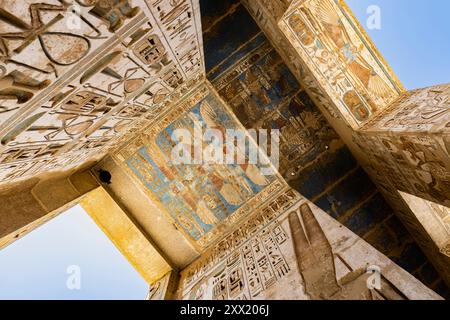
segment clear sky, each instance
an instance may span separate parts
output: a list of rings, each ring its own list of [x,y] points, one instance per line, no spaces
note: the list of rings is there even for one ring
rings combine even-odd
[[[148,291],[148,285],[121,254],[84,210],[79,206],[75,206],[7,247],[0,251],[0,299],[133,299],[144,300]],[[80,290],[68,288],[67,284],[68,280],[73,280],[78,271],[80,275]],[[76,285],[76,281],[69,281],[70,288]]]
[[[75,207],[0,251],[0,299],[145,299],[148,287],[145,282],[89,217],[80,207]],[[366,10],[369,5],[378,5],[381,10],[381,30],[367,30],[377,46],[407,89],[411,89],[450,82],[450,0],[346,0],[364,26],[368,17]],[[69,276],[66,269],[70,266],[79,266],[81,274],[81,290],[69,290],[66,284]]]
[[[347,2],[369,34],[384,57],[407,89],[413,89],[450,82],[450,0],[347,0]],[[368,30],[366,23],[368,15],[366,11],[369,5],[377,5],[381,10],[381,30]]]

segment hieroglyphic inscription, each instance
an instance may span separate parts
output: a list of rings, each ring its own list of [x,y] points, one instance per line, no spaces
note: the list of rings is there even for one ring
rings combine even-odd
[[[8,181],[67,166],[79,165],[91,158],[97,158],[121,141],[125,134],[134,131],[149,119],[155,118],[186,92],[185,84],[191,86],[203,76],[202,42],[198,3],[194,1],[181,1],[101,0],[48,0],[44,3],[30,0],[13,1],[4,0],[0,10],[0,176],[3,181]]]

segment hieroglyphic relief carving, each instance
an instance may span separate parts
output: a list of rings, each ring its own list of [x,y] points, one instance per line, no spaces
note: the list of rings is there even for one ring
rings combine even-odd
[[[278,280],[285,276],[290,270],[289,266],[286,262],[280,248],[286,240],[286,233],[280,226],[275,230],[265,230],[260,238],[255,238],[248,244],[243,246],[239,252],[230,256],[217,273],[212,283],[212,295],[200,286],[193,286],[188,299],[238,300],[247,300],[252,299],[258,296],[265,290],[267,290],[274,286]]]
[[[201,32],[199,2],[191,0],[163,1],[162,0],[145,0],[148,5],[149,9],[157,24],[163,31],[166,41],[170,43],[170,48],[178,62],[182,67],[183,78],[189,78],[193,74],[200,72],[204,73],[204,64]]]
[[[50,170],[70,164],[77,165],[105,153],[128,132],[134,131],[141,123],[154,118],[172,103],[186,93],[186,87],[203,78],[204,73],[201,32],[198,3],[194,1],[175,2],[171,1],[111,0],[49,0],[44,3],[30,0],[13,1],[4,0],[0,12],[0,159],[1,177],[3,181],[13,180],[46,170]],[[34,170],[23,170],[26,166]],[[135,112],[139,108],[138,117]]]
[[[339,114],[334,104],[327,95],[321,88],[318,81],[314,77],[312,73],[308,69],[306,65],[299,57],[295,49],[285,36],[278,26],[278,20],[268,6],[267,2],[261,1],[256,1],[240,0],[244,5],[263,31],[279,54],[282,56],[283,60],[289,67],[300,83],[307,89],[308,93],[314,100],[314,102],[328,114],[334,118],[339,118]]]
[[[354,140],[366,155],[364,167],[397,214],[400,219],[414,237],[416,241],[421,247],[440,274],[445,278],[448,273],[448,262],[440,252],[444,248],[432,239],[431,234],[417,218],[412,209],[399,195],[399,190],[445,206],[450,206],[450,198],[448,156],[441,142],[443,138],[426,132],[420,133],[398,131],[393,130],[392,132],[387,131],[369,132],[362,131],[354,135]],[[430,215],[434,211],[429,209]],[[431,221],[429,216],[427,221]]]
[[[117,50],[110,54],[115,56],[115,61],[119,64],[113,64],[110,60],[108,65],[96,63],[79,76],[78,85],[76,83],[69,85],[58,94],[35,110],[25,125],[20,124],[2,138],[7,153],[9,146],[18,149],[27,148],[30,141],[44,145],[52,146],[51,152],[39,153],[32,158],[41,160],[43,156],[48,158],[65,153],[70,150],[75,151],[85,147],[87,155],[91,151],[93,152],[104,146],[107,141],[104,136],[100,137],[90,136],[109,113],[118,108],[128,95],[139,89],[146,80],[138,78],[144,73],[141,69],[141,74],[136,74],[137,70],[132,73],[136,78],[125,73],[125,79],[120,79],[120,62],[126,61],[127,57],[120,57]],[[100,76],[95,74],[104,72],[108,75]],[[108,83],[104,80],[112,77],[112,82]],[[79,160],[86,160],[86,156]],[[95,75],[96,81],[92,82]]]
[[[374,260],[360,263],[354,254],[360,250],[375,250],[366,244],[352,240],[349,231],[341,229],[337,223],[312,204],[298,198],[293,202],[268,216],[264,209],[255,213],[248,223],[240,227],[213,248],[206,251],[202,257],[182,271],[178,297],[185,299],[337,299],[398,300],[411,298],[400,289],[402,282],[398,282],[400,273],[396,270],[394,277],[380,270],[380,287],[372,288],[367,285],[370,273],[366,273],[366,262],[375,264]],[[379,256],[378,264],[389,268],[400,269],[386,259]]]
[[[185,274],[185,286],[189,286],[196,282],[204,276],[207,271],[225,257],[230,254],[242,244],[261,231],[263,227],[275,219],[280,211],[286,210],[302,198],[297,193],[290,189],[288,189],[276,197],[260,209],[261,214],[252,216],[242,225],[245,226],[228,235],[209,250],[203,256],[202,263],[198,264],[194,264],[189,267],[189,272]],[[286,235],[282,229],[278,229],[274,234],[274,238],[281,244],[284,242],[283,239]],[[247,270],[252,270],[255,262],[246,261]],[[255,281],[255,287],[260,283],[260,279]],[[256,289],[250,289],[253,293],[257,291]]]
[[[289,7],[281,19],[274,14],[267,3],[260,1],[244,1],[244,4],[277,49],[298,79],[305,87],[310,95],[318,105],[334,118],[342,117],[347,123],[355,129],[365,122],[378,110],[385,108],[403,92],[403,88],[368,38],[343,1],[292,1]]]
[[[70,68],[96,49],[110,37],[114,34],[102,29],[100,21],[93,17],[92,13],[97,11],[96,18],[112,18],[101,6],[114,7],[107,10],[111,16],[115,12],[115,19],[122,21],[133,17],[141,10],[136,7],[132,7],[129,1],[122,1],[115,3],[106,1],[74,2],[58,1],[50,0],[49,3],[40,3],[33,1],[3,1],[0,13],[0,35],[1,61],[5,64],[2,68],[5,74],[2,83],[2,91],[8,100],[15,96],[19,105],[27,102],[38,92],[63,76]],[[73,25],[71,20],[74,14],[72,8],[74,4],[82,5],[80,11],[76,13],[80,19],[78,25]],[[16,103],[17,101],[2,101],[2,107]],[[125,7],[134,14],[129,15],[124,11]]]
[[[415,215],[411,207],[399,195],[399,191],[420,197],[423,201],[427,200],[446,207],[450,206],[450,159],[446,141],[448,142],[449,105],[449,84],[410,91],[405,94],[389,107],[374,117],[357,132],[353,135],[354,141],[365,154],[365,162],[364,167],[402,221],[445,279],[448,272],[448,263],[439,252],[443,250],[442,244],[437,244],[433,239],[432,234]],[[434,210],[430,209],[428,214],[433,215]]]
[[[126,0],[106,0],[90,1],[88,0],[87,4],[95,4],[93,8],[89,12],[94,15],[106,22],[108,25],[108,30],[111,32],[115,32],[123,26],[125,18],[126,19],[132,18],[137,15],[140,9],[138,7],[134,7]]]
[[[291,43],[296,48],[297,52],[331,98],[341,114],[354,129],[369,120],[371,115],[386,107],[396,99],[403,90],[400,84],[379,55],[376,50],[357,23],[344,3],[327,0],[317,1],[294,1],[279,23],[280,28]]]
[[[411,91],[397,101],[390,107],[374,118],[358,132],[354,134],[354,140],[362,150],[366,152],[368,163],[376,170],[398,190],[406,192],[446,205],[450,204],[450,159],[446,144],[447,135],[450,116],[449,85],[439,85],[439,86]]]
[[[387,134],[368,135],[360,134],[355,134],[355,140],[362,150],[366,152],[368,160],[374,168],[384,175],[384,179],[386,179],[399,190],[415,194],[419,196],[445,204],[450,204],[449,194],[450,190],[449,162],[446,154],[436,139],[431,136],[413,136],[409,135],[399,136],[394,136]]]
[[[405,94],[383,112],[372,119],[361,129],[367,132],[387,131],[396,132],[417,132],[438,133],[450,130],[450,84],[444,84],[422,89],[412,90]]]

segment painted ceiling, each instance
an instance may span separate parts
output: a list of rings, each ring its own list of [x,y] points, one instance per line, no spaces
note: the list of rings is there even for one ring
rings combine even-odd
[[[147,127],[141,134],[114,153],[114,159],[143,187],[145,192],[159,208],[177,227],[195,247],[201,250],[215,243],[227,232],[271,198],[286,189],[287,185],[275,169],[269,172],[262,170],[264,163],[252,164],[247,158],[242,164],[212,163],[178,163],[171,157],[174,144],[172,132],[179,127],[191,131],[193,138],[198,128],[217,130],[223,132],[228,129],[240,130],[244,128],[227,105],[220,98],[214,89],[207,83],[202,83],[187,96],[181,105],[179,104],[153,124]],[[200,144],[186,144],[187,149],[195,155],[203,153],[215,141],[201,141]],[[244,138],[251,144],[255,144],[247,134]]]

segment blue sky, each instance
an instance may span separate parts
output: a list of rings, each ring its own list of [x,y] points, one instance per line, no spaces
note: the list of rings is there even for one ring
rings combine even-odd
[[[404,85],[408,90],[450,82],[450,0],[347,0],[347,2],[359,20],[366,29],[380,51]],[[371,5],[378,5],[381,10],[381,30],[367,30],[366,24],[367,18],[366,9]]]
[[[77,206],[0,251],[0,299],[144,299],[148,288],[146,283],[82,209]],[[411,89],[450,82],[450,0],[347,0],[348,3],[365,27],[367,17],[366,10],[369,5],[378,5],[381,10],[381,30],[367,30],[377,46],[407,89]],[[81,290],[69,290],[65,284],[69,276],[65,270],[72,265],[80,266],[81,275]]]
[[[0,251],[0,299],[133,299],[144,300],[149,286],[115,247],[84,210],[79,206],[75,206],[7,247]],[[68,274],[66,269],[70,266],[78,266],[80,271],[80,290],[69,290],[66,284],[69,277],[75,273]]]

